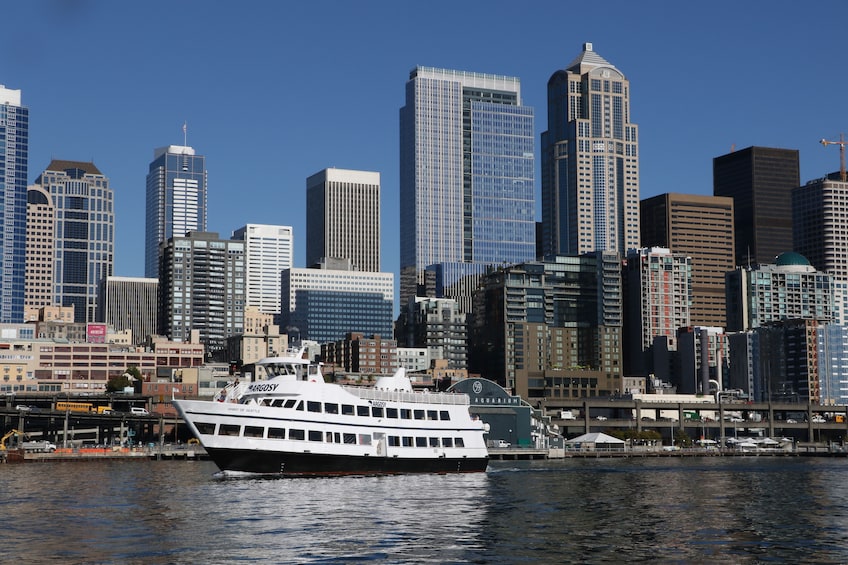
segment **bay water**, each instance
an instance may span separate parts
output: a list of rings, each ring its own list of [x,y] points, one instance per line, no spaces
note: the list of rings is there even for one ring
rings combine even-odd
[[[235,563],[476,563],[480,564],[549,563],[848,563],[848,459],[792,457],[706,457],[690,458],[602,459],[492,462],[487,473],[460,475],[423,475],[289,479],[222,476],[210,461],[100,461],[0,465],[1,563],[137,563],[142,564]]]

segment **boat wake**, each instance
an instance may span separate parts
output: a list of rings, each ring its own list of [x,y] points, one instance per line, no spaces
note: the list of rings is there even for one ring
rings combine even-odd
[[[283,475],[279,473],[258,473],[229,470],[225,470],[223,471],[219,471],[213,474],[212,477],[217,480],[232,480],[265,479],[274,479],[283,477]]]

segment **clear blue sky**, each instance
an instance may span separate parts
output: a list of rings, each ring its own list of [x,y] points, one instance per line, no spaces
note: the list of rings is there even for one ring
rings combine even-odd
[[[398,273],[398,114],[410,69],[422,65],[520,77],[524,104],[536,108],[537,188],[539,135],[546,129],[546,84],[551,74],[571,62],[587,41],[631,81],[631,118],[640,128],[641,197],[668,192],[711,194],[713,157],[753,145],[800,149],[802,183],[839,169],[839,149],[817,143],[848,132],[848,38],[848,2],[732,1],[689,2],[451,1],[174,1],[8,0],[1,2],[3,25],[0,35],[0,84],[22,91],[22,103],[30,109],[29,181],[33,181],[53,158],[94,162],[110,180],[116,196],[116,276],[143,276],[145,176],[155,147],[183,143],[182,123],[188,122],[188,144],[207,157],[209,180],[208,228],[226,237],[245,223],[273,223],[295,227],[295,266],[305,266],[305,178],[326,167],[379,171],[382,179],[382,270]]]

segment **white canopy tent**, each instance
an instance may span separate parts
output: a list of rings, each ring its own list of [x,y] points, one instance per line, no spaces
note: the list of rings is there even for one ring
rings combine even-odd
[[[625,441],[600,432],[592,432],[576,437],[565,442],[566,445],[575,446],[588,449],[614,449],[623,450],[625,446]]]

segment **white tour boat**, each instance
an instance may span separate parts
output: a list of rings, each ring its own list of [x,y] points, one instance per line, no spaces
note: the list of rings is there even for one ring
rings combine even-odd
[[[212,400],[173,400],[175,407],[220,470],[289,476],[302,475],[478,472],[486,470],[488,457],[484,436],[488,426],[469,414],[469,396],[457,393],[415,392],[403,369],[390,376],[379,376],[373,386],[347,386],[325,382],[319,365],[302,358],[303,350],[282,356],[262,359],[255,365],[264,369],[267,379],[231,384]]]

